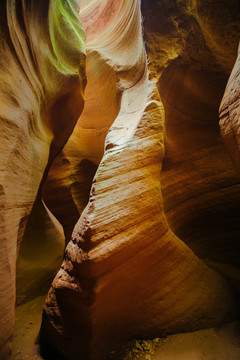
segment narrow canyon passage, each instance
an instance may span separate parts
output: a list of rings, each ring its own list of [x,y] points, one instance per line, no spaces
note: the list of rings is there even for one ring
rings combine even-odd
[[[240,182],[236,172],[238,152],[233,146],[227,130],[227,148],[221,138],[218,113],[221,101],[224,96],[224,117],[229,106],[229,119],[221,122],[221,132],[224,137],[224,124],[238,124],[237,110],[239,89],[237,61],[226,92],[225,88],[236,58],[240,31],[240,8],[236,0],[220,4],[218,0],[206,3],[189,0],[136,1],[113,0],[80,0],[79,17],[86,34],[84,49],[81,54],[85,59],[72,77],[66,73],[66,60],[79,59],[74,44],[71,57],[67,47],[55,46],[55,29],[71,44],[72,39],[78,38],[78,28],[67,39],[63,32],[79,22],[71,8],[78,1],[50,1],[50,12],[44,8],[42,15],[61,12],[59,20],[49,29],[53,52],[44,68],[47,80],[53,76],[55,82],[49,83],[49,97],[37,111],[40,131],[36,128],[35,142],[41,130],[44,145],[39,153],[36,146],[24,165],[33,164],[38,152],[38,177],[32,191],[30,177],[27,185],[32,198],[15,222],[20,246],[16,271],[16,320],[13,351],[13,359],[68,359],[99,360],[108,358],[119,359],[151,358],[158,360],[160,356],[167,360],[175,352],[176,360],[181,360],[180,335],[166,338],[174,344],[164,349],[160,340],[140,342],[136,357],[136,348],[122,355],[123,344],[132,339],[151,339],[186,332],[186,349],[192,340],[210,334],[213,344],[202,343],[206,357],[197,346],[188,351],[195,356],[191,360],[208,359],[211,345],[215,350],[217,360],[225,360],[224,345],[234,360],[240,355],[240,348],[234,339],[238,330],[240,277],[239,273],[240,197]],[[8,203],[9,208],[16,211],[20,196],[25,190],[21,188],[15,195],[16,203]],[[27,22],[25,15],[24,39],[31,36],[31,22]],[[35,79],[25,89],[27,98],[36,84]],[[20,170],[22,160],[13,151],[11,162],[18,162]],[[17,14],[30,10],[23,0]],[[11,182],[13,190],[21,171],[17,169],[15,177]],[[219,330],[216,343],[209,327]],[[223,354],[218,353],[217,342],[221,337]],[[53,75],[49,61],[58,66]],[[35,341],[41,325],[40,344]],[[34,104],[42,97],[31,97]],[[148,354],[148,346],[153,347],[153,353]],[[39,67],[44,62],[39,54]],[[14,287],[14,277],[9,280]],[[8,338],[13,336],[10,328]]]

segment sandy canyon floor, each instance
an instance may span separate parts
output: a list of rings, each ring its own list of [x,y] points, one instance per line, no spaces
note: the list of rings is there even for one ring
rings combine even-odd
[[[156,339],[149,341],[139,340],[133,341],[110,355],[109,360],[132,360],[136,359],[141,360],[240,360],[240,322],[234,322],[222,326],[218,328],[207,329],[190,333],[172,335],[162,339]],[[45,296],[41,296],[31,301],[17,306],[16,309],[16,328],[14,341],[13,356],[13,360],[39,360],[44,359],[39,353],[36,341],[41,321],[41,310],[45,300]]]

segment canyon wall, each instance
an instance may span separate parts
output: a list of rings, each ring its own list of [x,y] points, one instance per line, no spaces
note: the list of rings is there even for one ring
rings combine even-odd
[[[233,162],[238,175],[240,174],[239,155],[239,146],[240,122],[239,117],[240,107],[239,103],[240,82],[240,45],[238,51],[238,56],[230,77],[221,103],[220,110],[220,124],[222,136],[231,156]]]
[[[43,343],[55,348],[68,359],[102,359],[119,344],[131,338],[152,337],[182,331],[187,331],[217,325],[235,318],[237,314],[237,306],[233,290],[226,280],[204,264],[200,257],[212,265],[217,262],[239,266],[239,245],[237,241],[239,234],[239,182],[220,136],[218,121],[218,109],[230,71],[235,59],[239,29],[239,11],[231,9],[219,9],[220,20],[214,13],[219,4],[210,5],[205,12],[202,4],[193,2],[142,2],[142,11],[144,18],[144,35],[149,61],[149,74],[146,76],[146,62],[138,60],[138,48],[142,49],[140,26],[138,32],[132,30],[132,24],[139,15],[138,2],[132,1],[128,3],[119,1],[111,3],[111,11],[106,11],[108,0],[98,7],[94,1],[85,7],[80,15],[86,30],[88,56],[95,52],[95,65],[100,57],[110,68],[103,73],[101,80],[106,85],[114,73],[118,80],[114,85],[113,99],[119,94],[116,119],[106,116],[102,121],[101,112],[96,116],[95,106],[105,109],[115,103],[95,91],[92,73],[88,71],[89,91],[85,109],[92,109],[83,113],[63,153],[66,155],[72,145],[73,138],[79,139],[78,150],[80,160],[85,150],[85,157],[99,165],[93,180],[88,203],[74,229],[71,239],[66,248],[63,264],[53,283],[45,305],[41,332]],[[83,150],[80,138],[84,141],[83,118],[88,125],[88,118],[95,132],[103,121],[109,119],[105,150],[91,155],[95,145]],[[217,25],[225,20],[228,33]],[[100,137],[94,140],[102,145]],[[224,56],[227,46],[229,57]],[[132,48],[137,54],[132,58]],[[141,75],[136,77],[136,67]],[[223,47],[217,42],[223,40]],[[76,193],[75,203],[80,195]],[[91,119],[95,114],[95,124]],[[183,239],[177,237],[172,230]],[[125,34],[120,25],[124,26]]]
[[[238,42],[240,37],[240,5],[238,1],[152,0],[103,0],[80,0],[80,23],[77,12],[79,1],[1,1],[0,45],[1,191],[1,261],[0,358],[10,358],[14,320],[16,254],[22,242],[17,267],[17,304],[46,292],[56,271],[60,268],[49,291],[43,313],[41,342],[46,351],[71,359],[102,360],[120,344],[132,338],[148,338],[214,326],[236,319],[238,315],[238,303],[236,291],[222,265],[239,267],[239,179],[233,167],[239,172],[239,56],[236,62]],[[233,70],[220,107],[220,134],[218,110],[233,65]]]
[[[42,180],[46,175],[53,159],[67,140],[83,107],[83,99],[82,95],[85,78],[84,31],[78,18],[77,9],[74,4],[68,14],[67,2],[59,1],[56,7],[56,3],[43,1],[1,1],[0,8],[1,19],[0,30],[0,81],[1,157],[1,197],[0,201],[1,213],[1,235],[0,270],[1,276],[0,293],[1,297],[0,318],[0,359],[6,359],[10,357],[14,322],[15,288],[15,276],[17,251],[20,245],[28,218],[40,188]],[[74,26],[70,27],[67,21],[66,13],[74,22]]]
[[[159,92],[165,108],[166,152],[162,174],[162,187],[165,213],[172,230],[202,258],[239,266],[239,212],[239,179],[232,166],[232,162],[221,138],[219,126],[219,106],[231,71],[236,59],[240,33],[240,4],[236,1],[166,1],[157,2],[142,1],[146,44],[152,78],[157,78]]]

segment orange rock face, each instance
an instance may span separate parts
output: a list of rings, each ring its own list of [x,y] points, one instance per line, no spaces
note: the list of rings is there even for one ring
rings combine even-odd
[[[239,146],[240,120],[239,122],[240,106],[240,69],[240,48],[239,46],[238,56],[227,85],[227,86],[220,108],[220,121],[221,133],[228,149],[236,169],[237,173],[240,174],[240,165]]]
[[[175,3],[162,5],[162,10],[168,14],[168,20],[161,26],[152,6],[143,3],[143,11],[152,13],[152,20],[146,19],[146,36],[150,62],[150,82],[146,74],[145,55],[132,60],[131,48],[142,54],[141,29],[134,33],[130,31],[134,17],[139,11],[137,2],[115,2],[116,7],[111,15],[115,20],[107,16],[105,21],[103,9],[107,2],[103,6],[95,9],[96,4],[92,3],[80,15],[87,30],[87,46],[91,52],[98,52],[95,61],[100,57],[111,66],[101,75],[101,69],[95,72],[102,81],[106,75],[106,85],[114,72],[119,79],[114,88],[122,94],[116,120],[109,118],[108,127],[113,123],[106,137],[104,154],[93,180],[89,201],[74,229],[71,240],[67,246],[62,266],[53,283],[44,308],[42,328],[42,341],[54,347],[67,359],[104,359],[109,352],[122,342],[135,337],[152,337],[164,334],[218,325],[235,317],[237,313],[237,306],[233,291],[226,280],[208,267],[172,232],[172,228],[183,235],[183,239],[203,258],[237,264],[236,247],[236,236],[239,232],[239,226],[233,233],[228,255],[223,249],[226,244],[225,234],[219,248],[212,254],[224,225],[217,232],[213,220],[217,223],[219,219],[213,217],[203,225],[202,218],[216,209],[224,219],[224,204],[227,200],[233,214],[237,207],[239,183],[223,147],[218,131],[218,108],[227,77],[227,70],[221,71],[216,58],[209,50],[192,4],[192,14],[183,7],[179,9]],[[91,114],[95,114],[95,99],[89,95],[89,104],[86,96],[86,107],[69,141],[69,150],[75,135],[79,140],[79,144],[75,141],[75,154],[83,154],[81,139],[82,123],[88,125],[88,118],[94,129],[98,126],[92,119]],[[118,23],[130,19],[122,37],[116,36]],[[178,16],[179,10],[185,23],[178,33],[173,17]],[[104,95],[97,98],[98,107],[106,109],[109,101]],[[95,32],[92,25],[93,13],[97,18],[99,33]],[[92,88],[91,71],[89,74],[89,93]],[[90,159],[91,149],[87,149],[85,156]],[[157,95],[156,84],[164,105]],[[178,34],[178,40],[172,36],[175,30]],[[166,150],[166,155],[162,172],[162,162]],[[124,63],[129,63],[128,68],[124,69]],[[68,144],[62,153],[67,153]],[[124,37],[131,39],[134,46]],[[191,52],[196,44],[198,48]]]
[[[1,298],[0,315],[0,359],[6,359],[10,356],[14,322],[15,288],[15,279],[17,247],[21,242],[27,220],[37,195],[42,179],[46,176],[47,170],[56,154],[66,142],[83,107],[83,99],[82,95],[84,80],[84,64],[85,60],[84,49],[77,39],[73,39],[70,45],[61,33],[56,36],[55,22],[62,16],[54,8],[53,2],[40,1],[36,4],[32,1],[1,1],[0,8],[1,17],[0,34],[0,103],[1,137],[0,148],[1,158],[0,191],[1,225],[1,235],[0,272],[1,276],[0,291]],[[62,57],[62,46],[68,49],[71,60]],[[66,29],[66,22],[60,22],[68,35],[74,35],[72,28]],[[76,25],[80,38],[84,33],[80,23]],[[67,131],[61,131],[62,125]]]
[[[132,139],[123,145],[114,147],[106,151],[94,179],[89,202],[74,230],[72,239],[66,248],[65,259],[49,293],[44,312],[42,333],[46,341],[50,341],[68,359],[78,359],[80,354],[85,359],[104,359],[107,353],[124,340],[134,337],[154,337],[171,332],[187,331],[218,324],[233,319],[236,313],[236,306],[233,294],[226,281],[201,262],[186,245],[175,236],[169,228],[164,216],[161,193],[160,176],[163,153],[163,122],[156,99],[152,99],[148,104]]]
[[[240,12],[239,3],[235,1],[220,3],[216,1],[212,2],[172,1],[153,2],[143,1],[143,10],[145,17],[145,31],[151,76],[158,79],[158,89],[165,109],[166,149],[166,154],[163,165],[162,178],[162,187],[165,213],[172,230],[194,250],[201,258],[239,266],[239,203],[240,199],[239,182],[220,135],[218,110],[231,69],[235,62],[240,34]]]
[[[149,338],[219,325],[236,319],[238,315],[236,292],[226,275],[222,275],[205,264],[239,266],[239,181],[220,136],[218,110],[230,72],[234,64],[240,33],[240,10],[238,1],[142,0],[141,9],[139,0],[80,0],[80,12],[74,7],[79,1],[5,1],[1,2],[0,43],[1,194],[0,203],[1,210],[0,295],[0,359],[10,359],[14,319],[16,252],[24,239],[19,255],[17,271],[19,303],[47,289],[55,270],[55,262],[60,268],[49,291],[43,313],[41,341],[44,348],[67,359],[102,360],[121,343],[133,338]],[[239,61],[238,57],[223,98],[220,110],[221,133],[239,173]],[[86,64],[84,34],[81,21],[86,31]],[[38,244],[36,251],[30,244]]]

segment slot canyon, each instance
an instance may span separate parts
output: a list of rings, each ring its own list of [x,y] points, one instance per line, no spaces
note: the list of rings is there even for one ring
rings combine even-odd
[[[240,137],[240,0],[0,0],[0,170],[0,239],[0,360],[145,360],[240,360],[240,352]]]

